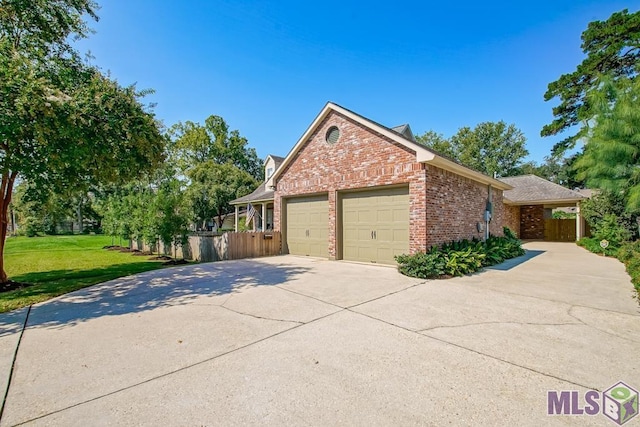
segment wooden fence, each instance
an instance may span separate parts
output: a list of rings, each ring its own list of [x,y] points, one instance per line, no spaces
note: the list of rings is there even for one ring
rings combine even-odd
[[[178,247],[176,251],[176,257],[205,262],[272,256],[281,254],[281,248],[282,236],[280,232],[229,232],[216,236],[205,235],[195,235],[189,236],[188,244],[182,248]],[[166,248],[160,243],[151,249],[155,252],[174,256],[174,248]],[[149,246],[140,242],[132,241],[132,248],[146,251],[151,250]]]
[[[576,219],[545,219],[544,228],[544,241],[550,241],[573,242],[576,240]]]

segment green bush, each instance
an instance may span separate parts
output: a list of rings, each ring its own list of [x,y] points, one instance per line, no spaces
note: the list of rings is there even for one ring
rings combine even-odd
[[[464,240],[446,243],[439,247],[435,246],[423,253],[396,256],[400,273],[408,276],[427,279],[470,274],[479,270],[484,267],[500,263],[507,259],[513,258],[524,254],[521,243],[510,229],[504,227],[504,237],[491,236],[484,242],[476,239],[470,240]]]
[[[594,237],[590,238],[585,238],[580,239],[577,243],[578,245],[583,247],[591,252],[598,254],[603,254],[607,256],[616,256],[619,250],[619,246],[615,244],[611,244],[605,249],[602,248],[600,244],[601,240]]]
[[[43,232],[44,230],[41,222],[38,218],[31,216],[25,218],[24,223],[24,227],[25,233],[27,237],[34,237]]]
[[[605,214],[601,220],[592,228],[592,236],[599,241],[603,240],[607,240],[611,246],[618,247],[623,243],[630,240],[632,236],[631,232],[624,226],[622,224],[618,216],[614,214]]]

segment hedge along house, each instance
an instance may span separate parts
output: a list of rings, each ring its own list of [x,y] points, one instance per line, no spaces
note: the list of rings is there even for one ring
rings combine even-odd
[[[394,255],[423,251],[434,245],[465,238],[484,238],[486,224],[492,234],[501,235],[504,221],[503,191],[511,189],[510,185],[466,167],[441,156],[416,142],[408,125],[388,128],[333,103],[328,103],[304,133],[274,174],[274,229],[283,232],[283,253],[395,265]],[[492,212],[491,222],[485,221],[488,207]]]
[[[521,239],[530,240],[565,241],[573,241],[578,240],[586,234],[586,224],[584,219],[580,214],[580,202],[587,198],[582,194],[559,185],[534,175],[513,176],[499,179],[514,188],[504,192],[505,212],[505,224],[515,231]],[[575,207],[576,219],[552,219],[553,208]]]
[[[285,158],[269,154],[264,162],[264,171],[265,175],[264,182],[260,184],[256,190],[249,194],[231,201],[230,204],[235,207],[234,218],[234,225],[235,231],[238,231],[238,222],[241,217],[240,210],[241,206],[248,206],[250,203],[257,211],[252,220],[254,231],[262,231],[273,230],[274,218],[274,186],[273,177],[275,172],[283,162]]]

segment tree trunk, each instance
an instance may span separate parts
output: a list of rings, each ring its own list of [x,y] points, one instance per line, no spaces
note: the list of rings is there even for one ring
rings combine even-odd
[[[82,205],[82,198],[80,198],[76,209],[77,219],[79,226],[79,234],[82,234],[84,230],[83,229],[83,224]]]
[[[4,250],[7,233],[8,223],[8,209],[12,196],[13,185],[17,174],[14,172],[9,172],[7,171],[2,174],[2,179],[0,187],[0,282],[4,283],[9,280],[4,267]]]

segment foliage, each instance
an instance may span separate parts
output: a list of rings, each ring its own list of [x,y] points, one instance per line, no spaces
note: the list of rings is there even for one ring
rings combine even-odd
[[[540,164],[532,161],[522,164],[518,169],[518,175],[532,174],[541,177],[555,183],[571,189],[578,188],[584,188],[584,182],[577,178],[577,173],[574,167],[576,160],[580,158],[583,153],[579,152],[566,157],[554,156],[549,156],[545,157],[544,162]]]
[[[552,218],[555,219],[576,219],[576,213],[565,212],[563,211],[556,211],[552,213]]]
[[[261,180],[264,173],[262,160],[258,158],[255,148],[249,148],[247,139],[239,134],[238,130],[229,131],[228,125],[221,116],[211,115],[205,121],[204,126],[190,121],[183,123],[178,123],[170,129],[169,134],[171,141],[171,151],[179,167],[185,172],[199,165],[209,162],[220,164],[230,164],[247,173],[257,180]]]
[[[416,137],[417,141],[452,159],[492,177],[495,172],[499,176],[507,176],[516,174],[523,158],[528,155],[525,145],[526,139],[521,131],[512,124],[508,125],[503,121],[498,122],[486,122],[478,124],[475,128],[463,127],[459,129],[457,133],[448,139],[437,133],[430,131]]]
[[[616,256],[619,246],[609,245],[607,248],[603,249],[600,244],[602,239],[600,239],[593,237],[585,237],[580,239],[577,243],[578,245],[583,247],[591,252],[598,254],[603,254],[607,256]]]
[[[154,195],[151,214],[152,216],[151,226],[153,230],[157,234],[164,245],[165,250],[173,245],[174,251],[174,256],[178,246],[182,247],[188,242],[189,222],[189,213],[185,195],[182,190],[180,181],[174,178],[167,178],[161,184]]]
[[[91,184],[102,182],[123,182],[154,168],[163,160],[164,141],[153,114],[139,101],[148,92],[136,90],[133,86],[123,87],[81,59],[70,43],[73,39],[86,36],[89,31],[84,18],[89,17],[96,19],[96,4],[89,0],[35,0],[27,2],[12,0],[3,2],[0,8],[0,167],[1,175],[0,196],[0,281],[6,281],[3,256],[7,224],[7,210],[12,198],[14,184],[19,177],[39,189],[60,190],[67,188],[86,189]]]
[[[490,236],[485,242],[475,239],[452,242],[439,246],[435,246],[425,252],[421,252],[411,255],[401,255],[396,257],[399,271],[408,276],[427,279],[451,276],[460,276],[478,271],[484,267],[498,264],[507,259],[513,258],[524,254],[520,241],[511,230],[504,227],[504,237]]]
[[[458,160],[467,166],[491,176],[495,173],[499,176],[507,176],[515,174],[523,158],[527,156],[528,152],[525,147],[526,139],[521,131],[512,124],[508,125],[503,121],[498,122],[486,122],[478,124],[474,129],[463,127],[451,138],[452,143],[459,153]]]
[[[457,151],[452,145],[450,140],[444,137],[444,135],[437,133],[433,130],[429,130],[423,134],[415,136],[417,142],[424,145],[429,148],[440,154],[452,159],[456,159],[458,155]]]
[[[622,194],[627,213],[640,211],[640,109],[636,108],[640,100],[640,79],[632,80],[620,80],[616,83],[605,81],[600,90],[593,91],[588,98],[592,106],[592,111],[596,112],[595,124],[587,136],[583,156],[575,163],[579,178],[585,179],[587,185],[614,194]]]
[[[629,235],[628,240],[639,238],[638,231],[638,213],[631,213],[627,212],[624,202],[624,195],[621,193],[614,193],[606,191],[600,191],[588,199],[581,202],[581,214],[592,229],[592,234],[596,230],[609,228],[606,226],[599,226],[606,216],[612,216],[616,219],[609,218],[609,222],[615,222],[615,227],[622,229],[614,233],[622,236]]]
[[[142,257],[116,251],[108,251],[101,248],[112,243],[109,237],[96,235],[75,235],[73,236],[63,236],[31,238],[22,237],[8,238],[6,245],[7,270],[14,280],[23,283],[29,283],[33,285],[23,289],[0,293],[0,313],[46,300],[62,294],[105,281],[163,267],[161,262],[147,260]]]
[[[217,164],[211,159],[196,166],[188,172],[190,183],[187,194],[197,221],[202,223],[212,218],[216,218],[218,227],[222,226],[226,214],[231,211],[230,201],[247,194],[257,187],[258,183],[250,174],[231,164]]]
[[[601,84],[601,76],[608,76],[615,80],[636,76],[639,70],[640,60],[640,12],[630,13],[626,9],[612,14],[606,21],[596,21],[589,23],[587,28],[582,34],[582,49],[586,57],[574,72],[562,75],[559,79],[549,84],[544,97],[546,101],[558,98],[560,102],[553,110],[554,120],[549,124],[544,126],[541,132],[542,136],[557,135],[575,126],[581,126],[577,134],[569,136],[554,146],[553,151],[557,155],[575,146],[576,142],[587,134],[588,122],[598,114],[592,109],[592,104],[588,98],[590,92]]]

